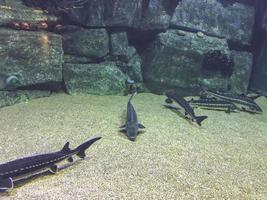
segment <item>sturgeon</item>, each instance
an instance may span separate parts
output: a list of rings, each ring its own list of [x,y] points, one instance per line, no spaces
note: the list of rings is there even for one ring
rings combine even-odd
[[[4,192],[12,190],[14,186],[14,181],[20,180],[25,178],[29,176],[29,174],[38,174],[37,172],[43,171],[41,172],[49,171],[55,174],[59,168],[56,164],[64,160],[68,160],[69,162],[73,162],[72,155],[76,155],[81,158],[85,158],[85,150],[91,146],[91,145],[102,137],[93,137],[76,148],[72,150],[69,147],[69,142],[67,142],[61,150],[53,153],[43,154],[23,158],[11,161],[0,165],[0,192]]]
[[[252,113],[261,113],[263,112],[259,105],[255,102],[253,98],[248,97],[244,95],[239,95],[230,93],[226,93],[217,91],[216,92],[205,90],[204,93],[206,95],[209,97],[211,97],[222,100],[230,102],[236,105],[237,108],[242,111],[246,111]]]
[[[126,119],[126,123],[120,127],[118,128],[122,129],[119,131],[123,131],[126,132],[128,139],[132,141],[135,141],[140,127],[140,129],[144,129],[145,127],[145,126],[139,123],[138,120],[136,112],[131,102],[131,101],[133,97],[136,93],[132,94],[128,101],[127,106],[127,112]]]
[[[213,98],[197,99],[193,99],[192,97],[192,99],[188,101],[191,107],[199,107],[203,109],[216,110],[221,110],[226,112],[227,113],[233,112],[236,111],[237,108],[236,105],[231,102],[227,101],[214,99]]]
[[[181,113],[185,118],[191,120],[189,121],[195,122],[200,126],[201,126],[201,122],[207,118],[207,116],[196,116],[193,109],[185,99],[174,92],[170,92],[166,93],[166,95],[168,98],[164,101],[168,104],[165,104],[163,105],[171,109],[174,109]],[[174,106],[173,106],[171,102],[172,102],[174,101],[178,104],[179,108]]]

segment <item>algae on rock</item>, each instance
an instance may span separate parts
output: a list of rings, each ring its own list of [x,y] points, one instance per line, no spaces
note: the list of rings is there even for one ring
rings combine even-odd
[[[103,95],[114,94],[123,94],[125,89],[125,81],[127,80],[127,76],[121,72],[114,62],[103,62],[105,63],[93,64],[65,64],[63,72],[66,88],[68,93],[72,94],[77,93],[86,93]]]

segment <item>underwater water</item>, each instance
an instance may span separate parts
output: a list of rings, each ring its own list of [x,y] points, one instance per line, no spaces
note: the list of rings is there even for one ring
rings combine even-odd
[[[161,105],[166,97],[145,93],[134,96],[132,103],[136,109],[139,119],[146,127],[145,131],[139,134],[135,142],[130,142],[123,133],[118,132],[118,127],[124,123],[128,97],[124,96],[69,95],[63,94],[54,95],[48,98],[43,98],[1,109],[0,122],[1,131],[0,140],[1,157],[0,162],[4,162],[33,154],[53,152],[62,148],[65,143],[69,140],[71,149],[94,135],[102,136],[101,140],[92,145],[86,152],[87,158],[59,172],[55,175],[47,175],[28,180],[18,184],[10,194],[3,194],[0,199],[127,199],[265,199],[267,184],[266,180],[267,146],[266,134],[267,124],[267,114],[255,115],[244,112],[228,114],[222,111],[215,111],[195,109],[196,115],[209,115],[208,119],[202,122],[202,127],[191,123]],[[263,110],[267,110],[267,98],[261,97],[256,100]]]
[[[267,0],[261,0],[66,0],[0,0],[0,199],[12,200],[45,199],[53,200],[92,199],[231,199],[267,199],[267,12]]]

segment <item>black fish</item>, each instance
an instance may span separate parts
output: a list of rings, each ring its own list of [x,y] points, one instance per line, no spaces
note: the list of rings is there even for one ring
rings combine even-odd
[[[124,125],[120,127],[121,129],[121,131],[125,131],[127,134],[128,139],[132,141],[135,141],[136,138],[139,130],[137,129],[141,128],[141,129],[145,128],[142,124],[138,123],[137,115],[135,110],[132,104],[131,105],[131,100],[136,93],[134,93],[129,99],[127,106],[127,110],[126,123]]]
[[[242,111],[245,111],[253,113],[261,113],[263,112],[261,108],[257,104],[254,100],[253,98],[248,97],[244,95],[240,95],[232,93],[227,93],[218,91],[212,92],[214,91],[209,91],[205,90],[204,93],[206,96],[215,98],[230,102],[236,105],[237,108]]]
[[[164,106],[173,109],[175,109],[185,116],[185,118],[189,119],[194,122],[195,122],[200,126],[201,126],[201,122],[207,118],[207,116],[196,116],[193,109],[192,108],[186,100],[182,97],[173,92],[170,92],[166,93],[166,95],[168,98],[166,99],[166,103],[169,103]],[[170,104],[171,101],[175,101],[178,105],[180,108],[180,109],[175,107]]]
[[[210,98],[204,98],[206,99],[200,98],[202,99],[190,99],[192,100],[188,101],[190,105],[190,106],[195,107],[199,107],[204,109],[217,110],[223,110],[228,113],[233,112],[238,108],[233,103],[226,101]]]
[[[44,170],[49,171],[53,173],[57,172],[59,168],[56,164],[66,159],[70,162],[73,162],[72,155],[76,155],[81,158],[85,158],[85,150],[91,146],[91,145],[102,137],[95,137],[91,139],[72,150],[69,147],[69,142],[66,143],[61,151],[56,152],[52,153],[38,155],[15,160],[0,165],[0,192],[4,192],[13,189],[14,179],[36,173],[36,172]]]

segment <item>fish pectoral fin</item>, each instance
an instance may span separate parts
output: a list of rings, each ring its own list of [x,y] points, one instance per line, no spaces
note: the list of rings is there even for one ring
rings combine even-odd
[[[58,172],[59,168],[57,165],[52,165],[49,170],[51,173],[56,174]]]
[[[144,129],[145,127],[145,126],[139,123],[138,126],[138,128]]]
[[[66,160],[69,162],[73,162],[74,161],[72,157],[70,157]]]
[[[123,125],[119,127],[119,132],[125,132],[126,130],[126,124]]]
[[[122,129],[125,129],[126,128],[126,124],[123,125],[118,128]]]
[[[77,155],[79,157],[83,159],[86,157],[85,152],[83,149],[82,151],[78,152]]]
[[[12,178],[6,178],[4,179],[0,179],[0,192],[5,192],[13,189],[14,185]]]

